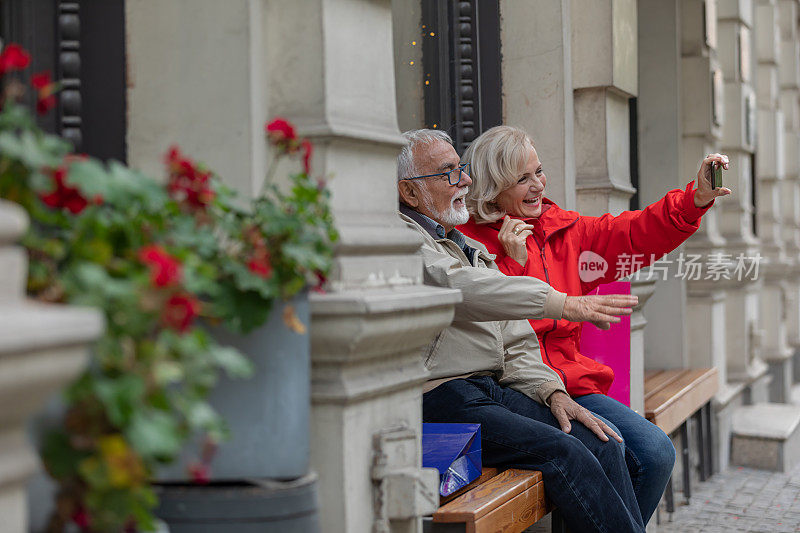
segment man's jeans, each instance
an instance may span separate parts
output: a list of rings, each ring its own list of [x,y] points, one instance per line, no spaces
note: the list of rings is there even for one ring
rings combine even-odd
[[[483,465],[500,466],[542,471],[546,494],[560,510],[568,527],[575,533],[596,531],[613,533],[644,532],[644,526],[626,463],[624,445],[612,439],[605,443],[580,423],[572,421],[570,434],[563,432],[549,408],[510,388],[501,386],[489,375],[445,382],[423,395],[423,421],[428,422],[481,423]]]
[[[675,449],[669,437],[659,428],[620,402],[601,394],[592,394],[575,398],[576,402],[605,419],[611,421],[625,441],[626,460],[641,514],[645,524],[649,521],[660,500],[673,469],[675,461]]]

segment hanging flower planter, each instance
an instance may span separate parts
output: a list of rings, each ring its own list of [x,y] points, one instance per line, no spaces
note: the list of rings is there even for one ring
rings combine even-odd
[[[69,524],[84,531],[153,530],[157,497],[150,483],[159,476],[201,483],[238,476],[249,468],[237,460],[258,459],[260,443],[249,439],[280,438],[271,430],[251,428],[261,419],[287,420],[294,409],[306,434],[292,433],[298,451],[308,450],[308,382],[284,365],[308,372],[306,289],[322,284],[332,261],[332,242],[336,240],[325,185],[310,178],[311,143],[296,136],[293,126],[281,118],[267,125],[266,133],[278,159],[296,159],[299,170],[280,188],[268,178],[261,194],[249,203],[242,201],[211,171],[173,147],[165,154],[166,184],[114,162],[107,164],[73,153],[68,142],[40,131],[31,112],[18,101],[26,90],[22,80],[30,59],[22,48],[9,43],[0,53],[0,197],[20,204],[29,214],[32,224],[22,242],[30,253],[28,296],[41,300],[93,306],[105,314],[106,334],[96,343],[89,367],[65,392],[63,418],[44,438],[41,448],[44,464],[59,488],[50,530],[60,530]],[[251,475],[293,476],[308,464],[283,458],[279,449]],[[45,72],[31,77],[38,113],[48,113],[58,87]],[[301,400],[266,399],[266,395],[284,390],[294,383]],[[279,470],[271,473],[265,468],[280,461]]]

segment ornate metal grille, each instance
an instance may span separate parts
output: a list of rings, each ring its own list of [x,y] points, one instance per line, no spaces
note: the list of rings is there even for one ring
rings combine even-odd
[[[422,0],[423,59],[424,69],[425,121],[427,127],[446,130],[450,133],[459,152],[463,151],[475,137],[487,129],[502,122],[501,66],[500,48],[499,3],[495,0],[474,0],[466,1],[444,0]]]
[[[81,88],[80,23],[80,6],[78,2],[61,0],[58,6],[57,42],[58,50],[58,78],[61,82],[62,86],[58,119],[58,128],[62,136],[74,144],[76,151],[81,151],[83,143],[81,109],[82,111]]]

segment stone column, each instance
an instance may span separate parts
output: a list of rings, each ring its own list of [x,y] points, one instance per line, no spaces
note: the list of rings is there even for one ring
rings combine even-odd
[[[28,531],[26,483],[39,467],[37,455],[27,438],[27,419],[41,409],[49,398],[75,377],[83,368],[88,356],[89,344],[102,333],[103,323],[102,316],[94,310],[63,306],[38,304],[24,299],[27,276],[26,252],[13,244],[26,232],[28,221],[25,212],[15,204],[0,199],[0,270],[3,274],[0,284],[0,454],[2,461],[0,472],[0,509],[3,517],[0,529],[3,533],[22,533]]]
[[[438,500],[438,474],[420,469],[421,385],[428,378],[420,354],[423,347],[452,319],[452,305],[460,296],[458,292],[422,286],[421,261],[415,253],[422,240],[397,218],[396,157],[401,145],[396,116],[391,5],[390,0],[302,0],[294,2],[269,2],[264,22],[269,49],[270,111],[294,119],[303,135],[308,135],[317,147],[313,161],[315,173],[329,176],[335,219],[341,238],[327,294],[312,296],[312,464],[320,478],[320,513],[326,532],[374,531],[421,532],[421,516],[434,510]]]
[[[680,0],[681,66],[681,112],[682,122],[681,175],[689,179],[695,178],[699,162],[709,153],[716,150],[720,138],[723,118],[723,97],[722,74],[716,58],[717,34],[715,0]],[[725,294],[719,285],[704,283],[701,275],[694,279],[688,275],[687,284],[688,360],[689,366],[700,367],[720,366],[721,381],[725,383],[725,313],[724,308]],[[700,229],[685,244],[686,255],[699,255],[704,263],[711,253],[720,252],[725,241],[720,234],[716,206],[704,216]]]
[[[684,188],[693,176],[684,174],[681,162],[682,151],[681,90],[681,37],[680,0],[638,0],[638,95],[637,99],[639,179],[638,195],[640,206],[652,204],[664,196],[671,189]],[[686,282],[676,275],[676,269],[671,266],[666,276],[660,276],[645,313],[648,321],[658,326],[645,329],[645,369],[684,368],[688,366],[687,333],[689,322],[685,317],[687,301]],[[676,265],[678,257],[685,251],[682,246],[666,256],[670,265]]]
[[[571,4],[571,50],[573,91],[577,210],[584,215],[618,214],[629,208],[630,198],[635,191],[631,184],[630,151],[630,120],[629,99],[636,96],[638,88],[637,69],[637,3],[633,0],[573,0]],[[652,291],[655,281],[641,275],[632,285],[632,291],[641,297],[641,303],[631,321],[631,406],[643,414],[644,351],[643,329],[646,322],[640,311]]]
[[[575,209],[575,163],[573,95],[571,46],[571,16],[573,0],[538,0],[534,2],[521,2],[514,0],[500,0],[502,52],[503,119],[505,124],[520,127],[531,135],[548,178],[547,196],[564,209]]]
[[[678,0],[680,19],[682,145],[681,150],[681,174],[686,180],[695,178],[700,161],[709,153],[718,151],[725,114],[723,76],[717,57],[717,0]],[[701,275],[686,276],[687,302],[684,318],[687,325],[688,367],[716,367],[719,372],[720,389],[715,399],[715,439],[717,464],[714,469],[724,469],[728,466],[730,430],[732,411],[742,400],[743,384],[733,383],[728,374],[727,350],[730,344],[726,322],[727,296],[724,284],[703,280]],[[718,204],[704,216],[699,230],[684,245],[685,258],[698,257],[701,264],[708,264],[710,255],[723,253],[725,239],[720,235]]]
[[[629,99],[637,94],[637,8],[635,0],[573,0],[572,5],[572,66],[574,97],[574,112],[577,206],[581,214],[596,215],[609,212],[617,214],[628,208],[630,198],[635,191],[631,186],[630,169]]]
[[[790,370],[792,350],[788,344],[786,300],[789,287],[786,281],[790,272],[791,262],[786,255],[782,237],[781,192],[784,175],[784,143],[783,114],[780,108],[778,74],[780,39],[777,2],[773,0],[758,0],[755,9],[755,48],[757,64],[756,74],[758,141],[758,156],[756,160],[758,215],[757,221],[762,254],[765,258],[762,264],[763,288],[760,293],[760,328],[763,334],[761,341],[761,354],[769,366],[772,379],[770,390],[770,401],[788,402],[792,376]]]
[[[332,192],[332,206],[340,239],[326,294],[311,296],[312,393],[311,466],[318,473],[320,520],[325,532],[375,531],[420,532],[422,514],[431,513],[438,501],[438,477],[435,471],[421,469],[421,386],[428,376],[419,353],[452,318],[452,305],[460,298],[459,292],[423,286],[421,260],[416,254],[422,239],[398,220],[395,158],[402,143],[397,124],[391,0],[231,0],[223,3],[212,0],[132,0],[126,3],[129,28],[137,28],[137,66],[131,75],[129,152],[136,165],[160,172],[158,149],[175,142],[230,180],[232,185],[246,192],[258,191],[269,160],[262,126],[269,117],[284,116],[314,143],[313,175],[325,177]]]
[[[732,266],[739,257],[754,258],[758,250],[758,242],[753,233],[752,226],[753,207],[752,202],[752,165],[756,131],[756,110],[755,95],[752,86],[752,49],[751,38],[754,15],[752,3],[735,0],[719,0],[717,9],[718,37],[717,56],[723,73],[725,110],[719,151],[728,154],[731,164],[723,179],[734,193],[721,201],[718,210],[720,231],[726,242],[721,257],[730,258]],[[727,346],[728,378],[750,384],[760,377],[765,369],[758,350],[758,291],[761,281],[737,275],[727,280],[726,327],[729,342]]]
[[[795,350],[795,361],[800,365],[800,233],[798,229],[800,225],[800,104],[797,100],[800,96],[800,37],[798,33],[797,19],[799,13],[797,0],[777,0],[779,41],[778,80],[780,91],[780,106],[783,116],[783,127],[784,146],[782,161],[785,178],[782,183],[781,190],[782,205],[781,216],[782,221],[781,230],[787,257],[792,264],[786,279],[785,315],[790,346]]]

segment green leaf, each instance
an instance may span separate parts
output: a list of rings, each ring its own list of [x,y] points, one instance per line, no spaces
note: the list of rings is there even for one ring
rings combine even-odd
[[[218,414],[206,401],[195,401],[189,408],[187,415],[187,420],[190,426],[194,430],[207,430],[217,428],[222,423]]]
[[[185,374],[183,366],[178,361],[165,360],[167,361],[159,361],[154,364],[153,371],[154,377],[157,383],[162,386],[168,385],[172,383],[177,383],[183,380]]]
[[[136,451],[144,457],[152,459],[159,458],[172,458],[178,454],[182,445],[182,437],[176,420],[166,412],[140,407],[133,415],[129,426],[125,432],[126,437]]]
[[[7,157],[18,160],[26,166],[31,168],[54,167],[58,166],[61,162],[63,154],[53,150],[52,143],[43,141],[43,137],[37,135],[30,131],[24,131],[19,134],[7,131],[4,131],[0,133],[0,153]]]
[[[109,181],[107,171],[102,163],[94,159],[88,159],[73,162],[69,167],[67,175],[67,183],[77,186],[84,196],[91,197],[98,195],[105,197],[109,196]]]
[[[72,446],[68,435],[59,429],[51,431],[45,435],[41,449],[41,454],[48,472],[55,479],[62,480],[76,476],[78,473],[78,464],[89,455],[85,452],[77,451]]]
[[[104,406],[110,421],[117,427],[124,427],[140,409],[145,389],[144,381],[138,376],[130,374],[112,378],[98,378],[94,385],[94,390]]]
[[[215,345],[209,349],[209,354],[216,365],[223,369],[229,377],[242,379],[251,377],[254,371],[254,367],[251,361],[243,354],[238,350],[232,347]]]

